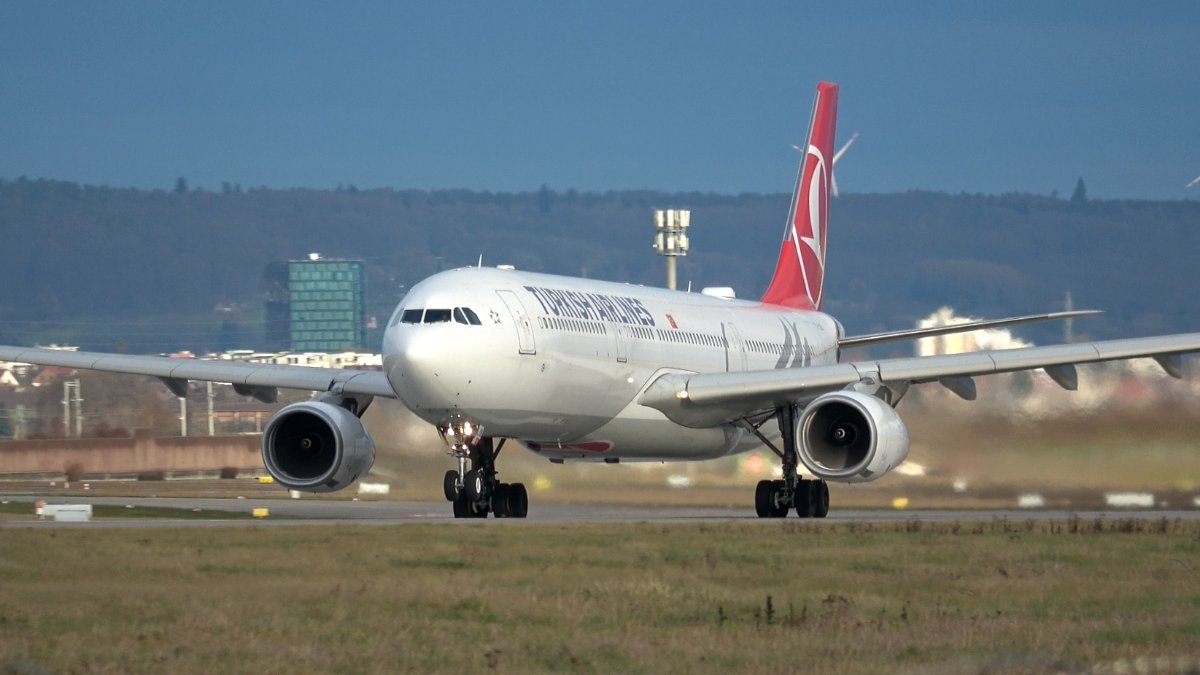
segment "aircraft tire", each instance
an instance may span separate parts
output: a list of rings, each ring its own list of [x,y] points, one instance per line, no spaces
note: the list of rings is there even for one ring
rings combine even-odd
[[[472,469],[466,473],[464,478],[463,495],[468,501],[473,503],[479,501],[483,495],[484,489],[484,482],[483,477],[478,470]]]
[[[491,499],[492,512],[496,518],[506,518],[511,516],[510,505],[511,486],[500,482],[493,491]]]
[[[443,486],[445,496],[448,501],[453,502],[459,498],[459,489],[457,484],[458,480],[458,471],[450,470],[445,473]]]
[[[755,507],[756,515],[761,518],[771,517],[774,509],[773,504],[774,486],[772,481],[766,480],[760,480],[756,486],[755,495]]]
[[[824,518],[828,515],[830,503],[830,498],[828,484],[825,480],[814,481],[813,490],[815,494],[815,510],[813,514],[815,518]]]
[[[466,518],[472,516],[471,505],[466,499],[461,497],[453,501],[453,514],[455,518]]]
[[[508,486],[508,501],[509,517],[518,518],[526,518],[528,513],[528,495],[526,487],[523,483],[515,483]]]
[[[815,515],[817,503],[817,492],[818,490],[816,481],[800,479],[797,483],[795,498],[795,507],[797,515],[801,518],[810,518]]]

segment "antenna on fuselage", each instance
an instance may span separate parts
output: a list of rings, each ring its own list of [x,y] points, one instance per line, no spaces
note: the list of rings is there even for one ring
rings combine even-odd
[[[482,252],[479,256],[477,266],[478,268],[482,268],[483,253],[482,255]]]

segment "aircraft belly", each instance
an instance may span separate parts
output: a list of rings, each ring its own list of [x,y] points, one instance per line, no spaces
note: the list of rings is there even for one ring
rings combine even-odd
[[[759,444],[753,436],[730,424],[704,428],[691,428],[680,426],[668,420],[658,411],[635,403],[631,403],[616,416],[603,420],[603,424],[588,433],[568,439],[549,439],[532,435],[518,436],[526,446],[537,454],[553,459],[564,459],[602,461],[669,461],[711,459],[750,450]]]
[[[713,459],[749,449],[741,447],[741,429],[727,425],[703,429],[686,428],[660,421],[619,418],[611,421],[591,433],[569,442],[522,441],[527,447],[538,454],[549,458],[600,461],[668,461]]]

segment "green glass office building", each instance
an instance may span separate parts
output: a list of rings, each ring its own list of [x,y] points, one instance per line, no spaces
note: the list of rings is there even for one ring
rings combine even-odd
[[[286,321],[287,349],[298,352],[329,352],[363,349],[365,341],[363,262],[352,260],[325,260],[317,259],[273,264],[267,268],[268,291],[267,320],[268,342],[279,348],[285,333],[284,326]]]

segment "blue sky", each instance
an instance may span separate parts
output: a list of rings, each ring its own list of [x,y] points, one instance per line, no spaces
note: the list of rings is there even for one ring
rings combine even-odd
[[[842,84],[839,138],[862,135],[839,167],[839,183],[846,192],[890,192],[916,189],[997,193],[1016,191],[1068,195],[1081,175],[1093,197],[1200,199],[1200,188],[1182,189],[1200,170],[1200,2],[1021,2],[985,3],[622,2],[72,2],[0,0],[0,178],[43,177],[106,185],[171,188],[177,176],[212,190],[226,180],[247,186],[464,188],[494,190],[651,188],[729,193],[790,191],[797,158],[789,146],[803,138],[816,81],[827,78]]]

